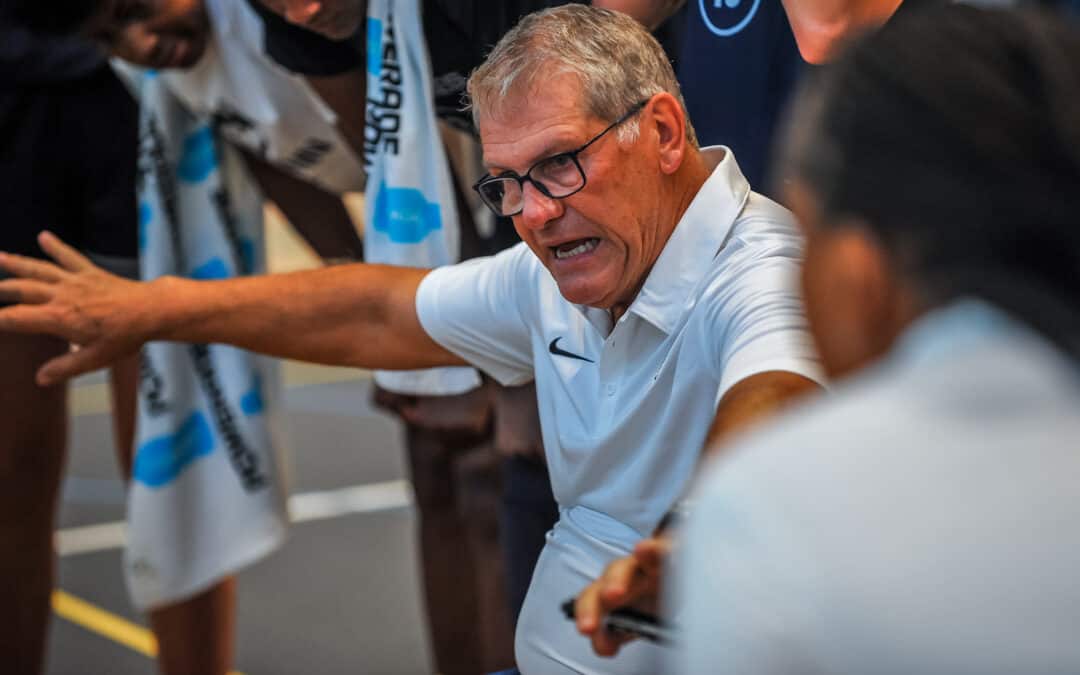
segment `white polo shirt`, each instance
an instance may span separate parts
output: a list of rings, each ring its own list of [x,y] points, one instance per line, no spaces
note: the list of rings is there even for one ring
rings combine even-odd
[[[585,506],[613,517],[643,535],[649,534],[682,490],[696,463],[720,396],[740,379],[768,370],[788,370],[818,379],[818,365],[807,333],[797,285],[801,240],[786,210],[750,190],[731,153],[717,147],[706,151],[708,159],[724,156],[678,224],[635,301],[613,328],[608,311],[566,302],[547,269],[523,242],[499,255],[434,270],[420,285],[416,304],[423,328],[439,343],[504,384],[520,384],[535,378],[545,447],[556,499],[562,507]]]

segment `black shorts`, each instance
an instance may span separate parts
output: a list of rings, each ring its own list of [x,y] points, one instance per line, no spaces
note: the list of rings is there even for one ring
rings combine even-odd
[[[138,134],[137,106],[126,88],[106,66],[88,76],[67,82],[31,86],[0,84],[0,250],[43,258],[35,239],[40,231],[47,228],[109,270],[129,276],[137,272],[138,234],[135,188]]]

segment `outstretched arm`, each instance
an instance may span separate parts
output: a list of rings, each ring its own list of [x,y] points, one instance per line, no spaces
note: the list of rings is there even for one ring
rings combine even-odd
[[[38,238],[42,247],[58,264],[0,253],[0,267],[16,277],[0,281],[0,303],[17,303],[0,310],[0,331],[52,334],[70,341],[78,349],[47,362],[38,373],[39,384],[53,383],[107,365],[152,340],[229,344],[270,355],[322,363],[386,369],[406,369],[463,364],[462,360],[433,341],[422,328],[415,310],[416,290],[428,270],[357,264],[284,274],[209,281],[165,277],[149,282],[133,282],[108,274],[48,232]]]

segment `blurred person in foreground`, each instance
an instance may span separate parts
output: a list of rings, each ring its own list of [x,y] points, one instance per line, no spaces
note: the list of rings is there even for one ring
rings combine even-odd
[[[1080,671],[1080,649],[1073,629],[1080,623],[1080,539],[1074,526],[1080,516],[1080,460],[1076,439],[1080,433],[1080,198],[1080,30],[1054,15],[950,7],[902,17],[851,49],[799,98],[783,159],[785,191],[808,236],[803,282],[811,325],[828,373],[840,380],[832,394],[783,418],[776,426],[741,441],[705,474],[672,571],[673,611],[684,638],[665,673],[1060,673]]]
[[[0,295],[20,304],[0,310],[0,329],[56,332],[82,346],[77,352],[50,361],[38,372],[41,383],[72,376],[130,352],[149,339],[229,343],[280,356],[393,370],[472,363],[505,384],[536,380],[544,445],[560,515],[537,565],[517,629],[516,657],[524,673],[658,673],[660,653],[650,645],[635,645],[615,661],[597,658],[560,613],[561,602],[656,526],[694,474],[710,427],[723,429],[769,413],[817,386],[820,376],[797,288],[802,242],[787,211],[750,190],[731,152],[723,147],[698,149],[664,51],[637,21],[615,12],[571,5],[527,16],[502,40],[468,82],[488,172],[476,185],[489,208],[512,219],[524,242],[498,255],[430,271],[377,265],[356,265],[257,278],[205,282],[169,277],[141,284],[111,277],[48,233],[40,239],[61,265],[4,254],[0,266],[22,278],[0,282]]]

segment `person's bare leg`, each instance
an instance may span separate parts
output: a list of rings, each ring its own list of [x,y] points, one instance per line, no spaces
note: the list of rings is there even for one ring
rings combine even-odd
[[[0,660],[4,672],[33,675],[43,671],[46,632],[50,613],[50,596],[54,581],[53,531],[60,476],[64,462],[67,428],[66,387],[62,385],[43,388],[34,384],[34,372],[45,360],[61,353],[68,347],[54,338],[0,333],[0,424],[0,608]]]
[[[514,624],[507,595],[506,571],[500,542],[499,519],[502,491],[501,457],[488,442],[458,456],[453,468],[455,482],[458,487],[458,509],[463,523],[473,565],[471,570],[460,569],[461,576],[472,574],[475,586],[477,609],[478,640],[482,656],[482,673],[500,671],[513,666]]]
[[[130,478],[133,465],[137,398],[139,380],[140,354],[135,354],[117,361],[109,371],[114,443],[122,475],[126,481]]]
[[[456,487],[452,470],[454,449],[446,447],[444,435],[406,424],[407,449],[419,514],[420,554],[429,631],[437,669],[442,675],[474,675],[481,672],[484,657],[479,624],[479,598],[474,576],[475,564],[467,535],[468,530],[456,505]]]
[[[159,641],[159,667],[165,675],[199,674],[212,675],[223,675],[230,670],[234,658],[232,637],[235,630],[235,612],[236,582],[234,577],[228,577],[207,590],[183,602],[150,612],[151,627]]]
[[[150,623],[159,644],[158,666],[164,675],[189,675],[194,673],[210,675],[223,675],[231,669],[233,660],[235,617],[235,577],[228,577],[209,589],[188,600],[150,612]],[[139,373],[139,358],[136,354],[115,364],[111,371],[114,432],[120,465],[125,477],[130,477],[133,463],[137,390]]]

